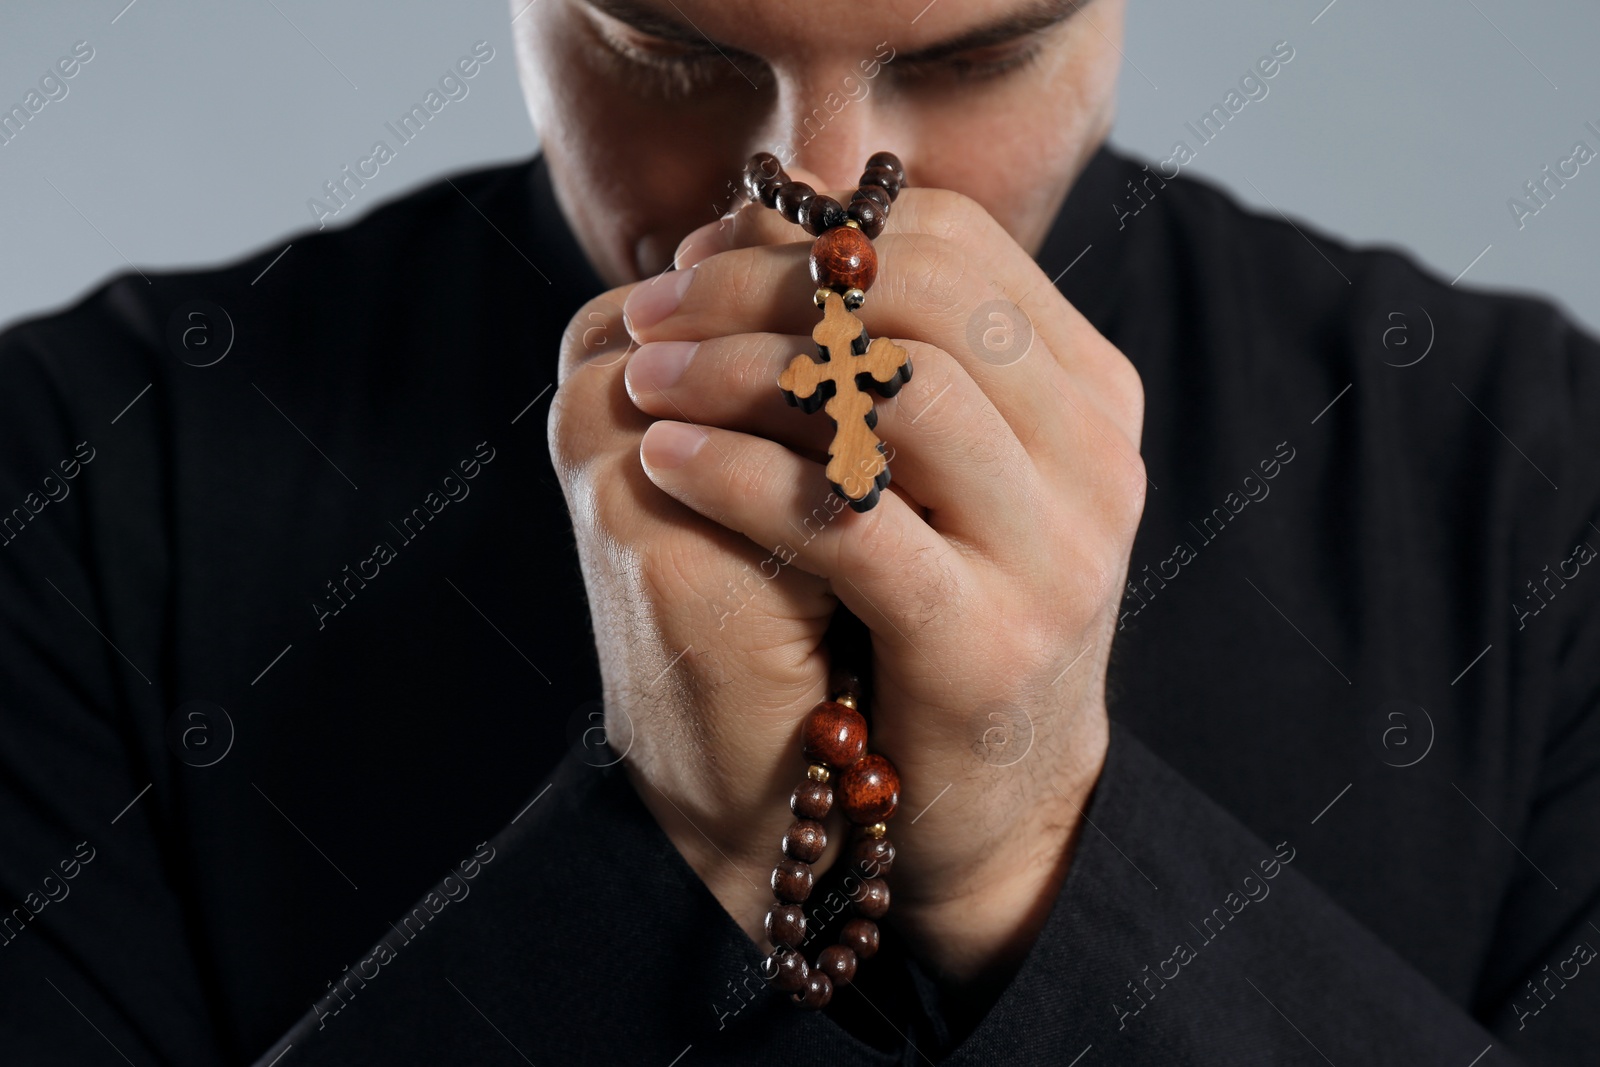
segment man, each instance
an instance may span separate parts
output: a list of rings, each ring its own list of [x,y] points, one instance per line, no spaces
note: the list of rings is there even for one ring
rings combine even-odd
[[[296,241],[293,259],[250,286],[274,250],[222,271],[115,281],[69,313],[21,325],[0,346],[7,442],[6,499],[21,502],[4,560],[4,888],[20,902],[5,930],[3,1041],[17,1060],[210,1063],[665,1062],[1584,1062],[1600,1027],[1584,974],[1595,954],[1597,694],[1597,347],[1543,303],[1458,292],[1390,254],[1359,253],[1243,212],[1213,189],[1107,153],[1120,4],[863,5],[546,0],[516,22],[525,89],[544,155],[421,191],[342,231]],[[795,726],[827,689],[832,652],[866,660],[874,745],[900,765],[905,784],[884,946],[821,1014],[800,1013],[760,982],[766,885],[800,761]],[[751,151],[778,151],[794,177],[842,193],[878,149],[899,153],[912,183],[894,204],[863,320],[911,350],[917,375],[877,412],[893,454],[894,490],[865,515],[831,505],[822,476],[826,423],[782,406],[774,380],[814,323],[803,234],[757,204],[724,219]],[[1418,307],[1437,331],[1431,359],[1396,358],[1383,333]]]

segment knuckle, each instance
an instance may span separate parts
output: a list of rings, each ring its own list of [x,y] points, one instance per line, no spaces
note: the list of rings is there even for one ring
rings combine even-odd
[[[933,188],[921,190],[917,203],[917,224],[926,232],[948,241],[970,240],[975,229],[985,229],[994,225],[993,219],[982,205],[967,195],[953,190]]]
[[[893,296],[914,312],[937,314],[947,313],[958,304],[958,297],[969,280],[967,259],[952,242],[941,237],[919,234],[900,236],[892,242],[893,257],[890,261],[895,269],[880,274],[880,284],[887,280],[893,287]]]

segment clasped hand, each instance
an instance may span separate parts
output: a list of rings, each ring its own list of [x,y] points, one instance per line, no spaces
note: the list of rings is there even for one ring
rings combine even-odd
[[[909,350],[916,374],[892,400],[877,400],[877,435],[891,445],[893,484],[875,509],[856,514],[830,493],[823,471],[833,424],[785,404],[775,379],[794,354],[814,351],[808,237],[774,212],[753,204],[684,238],[673,271],[599,296],[576,315],[565,337],[549,430],[552,453],[571,509],[599,647],[608,729],[629,735],[626,770],[644,802],[691,866],[758,945],[771,892],[767,880],[789,817],[786,797],[803,770],[797,726],[828,688],[826,629],[841,603],[871,630],[873,748],[895,761],[903,781],[889,927],[940,978],[956,986],[1013,967],[1038,935],[1062,881],[1108,745],[1104,675],[1146,480],[1139,454],[1144,394],[1133,366],[1062,297],[1028,254],[975,202],[949,191],[907,188],[878,240],[879,276],[859,314],[874,337],[889,336]],[[1032,331],[1027,351],[991,351],[984,336],[1008,328]],[[845,833],[838,823],[818,873],[836,858]]]

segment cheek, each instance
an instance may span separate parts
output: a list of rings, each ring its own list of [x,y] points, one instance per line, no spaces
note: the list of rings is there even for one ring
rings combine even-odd
[[[930,152],[919,152],[918,181],[958,190],[978,201],[1024,248],[1037,253],[1071,183],[1108,132],[1114,111],[1115,86],[1121,58],[1113,46],[1090,27],[1079,23],[1059,48],[1020,75],[965,96],[960,103],[945,101],[930,105],[924,121]],[[1102,17],[1097,24],[1115,39],[1114,26]]]
[[[596,62],[581,28],[557,5],[551,3],[544,18],[518,41],[525,96],[564,211],[579,240],[607,285],[625,284],[664,270],[682,237],[730,209],[733,186],[749,148],[748,121],[715,97],[707,101],[661,101],[621,82]]]

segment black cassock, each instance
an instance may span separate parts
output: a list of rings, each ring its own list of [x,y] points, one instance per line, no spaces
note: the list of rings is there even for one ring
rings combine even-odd
[[[1600,566],[1600,348],[1547,303],[1455,288],[1388,251],[1358,251],[1102,151],[1075,187],[1038,260],[1068,298],[1137,365],[1149,395],[1143,449],[1151,482],[1110,667],[1113,744],[1075,860],[1046,928],[1019,970],[985,995],[949,1001],[889,942],[822,1016],[795,1011],[753,977],[761,956],[678,857],[616,768],[580,742],[598,710],[599,681],[567,512],[544,435],[561,331],[601,287],[560,219],[541,161],[483,171],[409,195],[342,231],[303,235],[221,270],[121,276],[66,312],[16,325],[0,345],[0,884],[11,908],[0,926],[0,1062],[13,1063],[333,1064],[700,1063],[1589,1063],[1600,1053],[1600,848]],[[909,782],[905,808],[926,806],[942,783]],[[1026,773],[1026,729],[1001,758]]]

